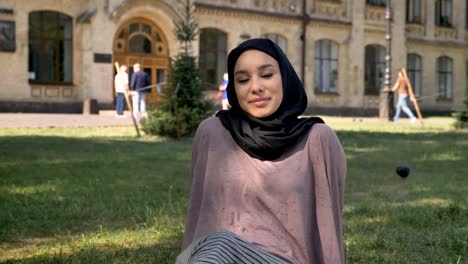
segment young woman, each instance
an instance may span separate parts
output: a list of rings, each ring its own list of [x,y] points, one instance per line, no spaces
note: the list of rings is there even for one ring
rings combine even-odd
[[[319,118],[298,118],[307,107],[307,98],[303,86],[288,59],[278,46],[268,39],[252,39],[242,43],[228,54],[228,72],[229,80],[227,90],[231,108],[201,123],[194,139],[192,157],[190,203],[188,212],[182,253],[178,258],[178,263],[344,263],[342,235],[342,217],[344,182],[346,173],[346,159],[341,144],[333,131]]]

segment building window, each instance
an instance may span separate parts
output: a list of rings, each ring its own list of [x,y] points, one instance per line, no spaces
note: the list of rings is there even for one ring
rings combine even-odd
[[[202,80],[204,83],[207,89],[217,90],[219,85],[223,80],[223,75],[226,71],[227,43],[227,34],[216,29],[206,28],[200,30],[199,59],[199,66]]]
[[[422,11],[421,4],[421,0],[407,0],[407,22],[410,23],[422,23],[422,16],[421,9]]]
[[[285,54],[286,52],[287,42],[285,37],[283,37],[280,35],[272,33],[267,33],[262,35],[263,38],[267,38],[272,40],[274,42],[282,49]]]
[[[377,95],[383,87],[384,76],[385,68],[385,48],[379,45],[368,45],[365,49],[365,95]]]
[[[152,46],[151,42],[149,38],[143,35],[136,35],[132,37],[131,37],[129,41],[129,52],[131,53],[150,54],[151,54],[152,50],[151,48]]]
[[[452,25],[452,1],[450,0],[436,0],[436,4],[435,11],[436,12],[435,17],[435,22],[437,26],[446,27],[451,27]]]
[[[338,45],[332,41],[328,40],[320,40],[315,42],[314,75],[314,88],[317,93],[337,93],[338,73]]]
[[[386,0],[367,0],[367,4],[369,5],[376,6],[385,7],[386,5]]]
[[[39,12],[31,12],[29,15],[29,79],[32,81],[54,83],[72,83],[72,18],[61,13],[45,11]]]
[[[437,60],[437,67],[438,89],[438,97],[442,99],[451,99],[452,97],[452,63],[453,65],[452,61],[453,60],[448,57],[439,57]]]
[[[408,60],[407,70],[409,79],[413,88],[413,89],[415,96],[421,96],[422,94],[422,89],[421,91],[422,83],[422,61],[421,56],[420,56],[416,54],[408,54],[407,60]]]

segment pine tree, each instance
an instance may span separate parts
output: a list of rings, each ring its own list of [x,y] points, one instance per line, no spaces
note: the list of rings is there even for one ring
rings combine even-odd
[[[203,99],[203,94],[204,88],[199,77],[199,71],[196,58],[192,55],[192,43],[198,34],[198,25],[193,15],[194,8],[190,0],[181,0],[179,3],[179,12],[182,18],[175,23],[175,35],[180,45],[181,49],[179,53],[171,62],[168,75],[168,81],[163,95],[160,100],[156,109],[151,111],[147,119],[143,121],[143,130],[147,133],[173,137],[178,138],[193,135],[199,123],[211,114],[212,108],[211,103]]]

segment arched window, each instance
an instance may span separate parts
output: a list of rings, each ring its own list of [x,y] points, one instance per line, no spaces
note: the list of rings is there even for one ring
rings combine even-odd
[[[200,30],[199,66],[202,80],[207,88],[210,89],[217,90],[219,85],[223,80],[223,75],[226,71],[227,42],[227,34],[216,29],[207,28]]]
[[[385,70],[385,48],[379,45],[368,45],[365,49],[365,95],[377,95],[383,87],[384,74]]]
[[[270,39],[274,42],[282,49],[284,53],[286,53],[287,43],[287,42],[286,38],[278,34],[272,33],[267,33],[262,35],[263,38],[267,38]]]
[[[453,60],[448,57],[439,57],[437,60],[437,68],[438,90],[438,97],[444,99],[451,99],[452,97],[452,79],[453,65],[452,61]]]
[[[338,75],[338,45],[332,41],[328,40],[320,40],[315,42],[314,74],[314,88],[316,92],[321,93],[337,93]]]
[[[72,50],[72,18],[61,13],[45,11],[29,13],[29,80],[33,82],[62,83],[72,83]]]
[[[422,94],[422,57],[417,54],[408,54],[407,59],[407,69],[408,77],[412,85],[415,96],[421,96]]]

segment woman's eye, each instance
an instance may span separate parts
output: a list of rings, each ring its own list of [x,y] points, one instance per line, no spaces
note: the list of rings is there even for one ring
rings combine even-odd
[[[273,76],[273,73],[269,73],[267,74],[263,74],[262,77],[265,78],[269,78]]]
[[[239,83],[244,83],[248,81],[250,79],[240,79],[236,81]]]

